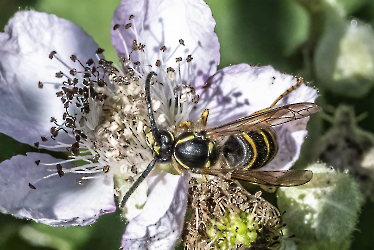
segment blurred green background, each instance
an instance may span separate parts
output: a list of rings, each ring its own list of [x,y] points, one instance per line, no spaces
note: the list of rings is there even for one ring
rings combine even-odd
[[[275,68],[286,73],[301,76],[320,90],[320,96],[317,102],[323,107],[324,111],[321,115],[312,118],[309,127],[309,135],[303,149],[302,156],[297,165],[303,169],[309,163],[319,159],[317,148],[327,130],[335,129],[331,118],[339,105],[346,104],[353,108],[357,116],[362,117],[356,120],[360,128],[368,133],[374,133],[374,36],[371,28],[374,24],[374,0],[339,0],[333,1],[313,0],[206,0],[217,23],[216,30],[221,46],[221,62],[219,69],[232,64],[245,63],[253,65],[271,65]],[[0,214],[0,250],[24,249],[57,249],[62,250],[85,249],[118,249],[126,224],[117,213],[101,216],[95,224],[85,227],[55,228],[25,220],[16,219],[9,215]],[[114,11],[120,0],[0,0],[0,25],[1,31],[13,14],[20,9],[33,9],[54,14],[72,21],[84,28],[105,51],[106,58],[115,62],[117,58],[110,41],[110,23]],[[353,235],[352,249],[374,249],[374,204],[369,200],[363,207],[357,229]],[[20,144],[5,135],[0,134],[0,162],[14,155],[36,150],[34,148]],[[362,31],[348,35],[347,26],[360,26]],[[265,196],[275,205],[275,196]],[[353,138],[359,129],[355,128],[351,131]]]

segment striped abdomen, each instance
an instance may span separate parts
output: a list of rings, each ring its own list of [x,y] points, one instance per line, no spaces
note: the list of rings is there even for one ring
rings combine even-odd
[[[265,129],[261,129],[256,131],[252,131],[241,135],[231,135],[223,145],[222,148],[222,152],[227,162],[230,167],[240,169],[244,169],[249,168],[256,169],[260,168],[264,166],[273,159],[276,154],[278,150],[278,146],[276,138],[276,132],[271,128],[267,128]]]

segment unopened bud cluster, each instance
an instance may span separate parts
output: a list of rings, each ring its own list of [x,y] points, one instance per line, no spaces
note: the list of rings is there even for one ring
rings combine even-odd
[[[183,237],[186,249],[279,249],[281,241],[280,213],[275,207],[261,197],[261,192],[252,195],[238,184],[230,179],[225,179],[216,177],[210,181],[199,184],[192,179],[192,186],[189,191],[189,203],[191,207],[192,214],[190,219],[186,224]]]

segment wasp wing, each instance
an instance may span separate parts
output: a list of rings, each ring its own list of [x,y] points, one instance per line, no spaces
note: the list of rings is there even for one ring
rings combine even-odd
[[[311,180],[313,176],[313,172],[309,170],[298,170],[276,171],[270,171],[248,170],[219,169],[211,169],[207,168],[205,169],[201,169],[198,171],[200,174],[213,175],[218,175],[220,176],[225,175],[229,178],[246,181],[255,184],[271,186],[282,186],[287,187],[303,185]]]
[[[270,108],[259,111],[247,116],[226,124],[213,128],[205,130],[208,137],[232,135],[233,134],[239,134],[255,130],[266,127],[270,127],[279,125],[295,120],[301,119],[310,116],[310,115],[321,111],[321,108],[317,105],[313,103],[299,103],[291,104],[275,108]]]

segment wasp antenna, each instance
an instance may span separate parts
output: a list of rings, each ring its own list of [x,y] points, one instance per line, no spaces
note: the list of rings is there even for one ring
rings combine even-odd
[[[123,209],[127,201],[131,195],[136,189],[140,184],[147,176],[153,168],[155,164],[156,160],[156,158],[154,158],[143,172],[141,175],[133,184],[122,199],[120,207]]]
[[[145,92],[146,102],[148,110],[148,115],[150,122],[151,126],[151,130],[155,141],[157,145],[160,145],[159,134],[153,113],[153,110],[151,100],[150,88],[150,84],[152,77],[157,75],[155,72],[151,71],[147,76],[145,84]]]

